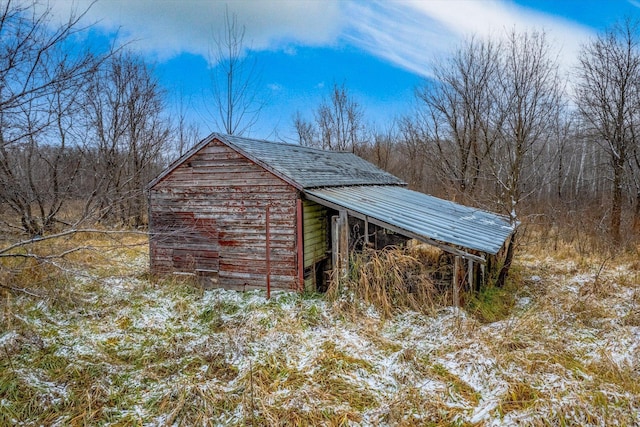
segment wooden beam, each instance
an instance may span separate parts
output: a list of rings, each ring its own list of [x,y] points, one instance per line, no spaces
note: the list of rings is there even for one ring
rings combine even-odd
[[[268,204],[266,207],[265,228],[266,226],[266,293],[267,299],[270,299],[271,285],[270,280],[271,282],[271,272],[270,249],[270,208]]]
[[[454,258],[453,274],[453,278],[452,282],[453,288],[453,304],[456,308],[460,306],[459,287],[459,279],[460,259],[459,255]]]
[[[364,246],[367,247],[369,243],[369,224],[368,217],[365,216],[364,223]]]
[[[303,217],[303,208],[301,198],[298,198],[296,202],[297,231],[297,258],[298,280],[298,290],[303,292],[304,288],[304,240]]]
[[[331,208],[336,211],[347,210],[349,211],[349,215],[359,218],[364,220],[366,216],[356,211],[349,210],[342,206],[328,201],[322,198],[306,193],[305,194],[305,198],[327,207]]]
[[[339,216],[331,216],[331,234],[332,244],[331,248],[332,252],[332,259],[333,279],[336,283],[335,282],[335,286],[339,280],[339,235],[340,231],[339,224]]]
[[[340,278],[341,280],[346,278],[348,272],[349,256],[349,231],[348,214],[346,209],[344,209],[339,212],[339,218],[340,238],[339,243],[340,273]]]

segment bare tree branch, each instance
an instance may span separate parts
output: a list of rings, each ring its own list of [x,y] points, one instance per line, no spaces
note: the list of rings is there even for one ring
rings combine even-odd
[[[212,83],[213,99],[207,99],[206,106],[218,127],[230,135],[242,135],[250,130],[257,121],[264,104],[259,95],[260,80],[261,76],[255,59],[246,55],[249,47],[245,45],[245,27],[238,25],[236,14],[229,14],[228,7],[225,11],[224,29],[212,38],[216,47],[210,52],[210,61],[214,67],[212,71]],[[209,104],[211,100],[214,105],[212,110]]]

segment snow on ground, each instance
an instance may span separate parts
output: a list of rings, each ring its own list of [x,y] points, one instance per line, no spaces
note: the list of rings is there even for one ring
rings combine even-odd
[[[475,425],[631,425],[640,423],[640,350],[640,286],[635,272],[623,269],[577,272],[564,275],[557,268],[550,272],[535,265],[523,265],[531,273],[518,293],[513,315],[498,322],[483,324],[460,309],[445,307],[433,316],[408,311],[384,321],[372,306],[345,311],[342,303],[328,301],[321,297],[274,292],[270,301],[263,292],[203,291],[188,284],[167,282],[151,283],[132,274],[98,278],[99,286],[82,278],[75,289],[86,297],[79,304],[61,306],[50,300],[36,301],[22,295],[12,302],[12,326],[0,332],[0,346],[5,354],[1,367],[0,420],[16,424],[269,425],[277,424],[414,425],[470,424]]]

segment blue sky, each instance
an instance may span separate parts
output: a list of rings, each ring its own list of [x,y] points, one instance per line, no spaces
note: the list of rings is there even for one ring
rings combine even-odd
[[[425,0],[421,1],[301,0],[99,0],[90,9],[86,17],[87,22],[96,22],[94,34],[131,42],[131,48],[145,56],[154,66],[161,83],[166,88],[170,108],[177,110],[180,103],[190,119],[197,124],[203,137],[216,129],[204,106],[211,96],[210,82],[212,38],[223,26],[225,6],[246,28],[246,44],[252,46],[248,54],[256,58],[262,76],[259,91],[266,103],[256,124],[248,135],[260,138],[291,140],[294,135],[292,117],[297,111],[311,121],[314,111],[335,83],[343,84],[363,108],[367,123],[381,130],[390,126],[394,119],[410,112],[414,104],[413,90],[431,76],[431,65],[471,35],[494,36],[509,30],[544,30],[557,51],[561,70],[570,72],[581,44],[616,21],[628,16],[640,19],[640,0]],[[91,0],[56,0],[52,5],[57,16],[68,16],[70,8],[87,8]]]

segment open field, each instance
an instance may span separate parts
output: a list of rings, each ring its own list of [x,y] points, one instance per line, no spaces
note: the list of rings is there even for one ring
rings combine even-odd
[[[540,251],[518,254],[506,312],[489,321],[485,312],[493,294],[486,292],[466,310],[443,307],[428,315],[407,311],[387,317],[373,307],[354,302],[346,295],[331,301],[321,296],[278,293],[266,301],[264,292],[202,291],[188,283],[151,281],[147,275],[145,245],[86,259],[87,267],[67,271],[54,279],[33,269],[24,271],[40,283],[31,290],[42,297],[0,289],[0,425],[540,425],[639,425],[640,412],[640,262],[622,258],[617,261],[573,257],[557,253],[555,259]]]

